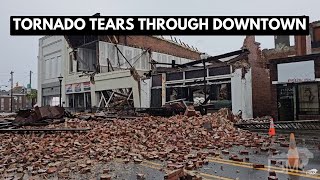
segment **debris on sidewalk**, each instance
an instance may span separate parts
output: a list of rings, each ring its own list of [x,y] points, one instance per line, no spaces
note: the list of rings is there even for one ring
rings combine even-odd
[[[39,134],[12,134],[6,133],[0,134],[0,139],[2,143],[0,147],[0,164],[10,168],[23,168],[24,171],[29,165],[33,167],[35,174],[41,169],[48,170],[51,166],[57,168],[57,172],[66,168],[68,170],[77,169],[83,174],[89,173],[90,167],[98,163],[102,163],[112,162],[115,158],[125,160],[126,164],[130,162],[139,164],[146,160],[161,160],[173,171],[181,169],[187,169],[194,170],[208,163],[206,158],[211,154],[229,153],[228,148],[242,144],[246,144],[250,147],[258,147],[263,144],[254,142],[258,139],[263,142],[264,138],[254,133],[236,128],[229,110],[223,109],[215,113],[202,116],[192,116],[178,115],[167,118],[150,116],[144,117],[138,117],[129,120],[117,118],[113,118],[112,121],[96,120],[84,120],[77,116],[74,118],[66,118],[65,123],[51,123],[47,125],[38,127],[30,126],[25,126],[22,128],[32,131],[49,129],[66,130],[55,134],[45,133]],[[54,116],[50,107],[49,109],[35,110],[41,116],[35,115],[40,119],[56,117],[60,117],[63,115],[58,113]],[[75,132],[71,129],[86,130],[84,134],[80,131]],[[235,160],[244,161],[236,156],[232,156]],[[21,117],[22,121],[26,119],[32,115]],[[62,112],[62,110],[53,108],[58,112]],[[105,114],[97,114],[102,118]],[[247,151],[243,151],[242,154],[247,154]],[[56,169],[51,168],[49,173]]]
[[[16,113],[14,119],[9,121],[10,120],[5,119],[0,122],[0,129],[15,129],[24,126],[43,126],[51,124],[64,122],[64,117],[71,117],[73,116],[62,107],[52,106],[44,106],[42,107],[35,107],[34,110],[21,110]]]
[[[252,119],[239,119],[238,123],[269,123],[271,118],[273,117],[269,116],[262,116],[264,117],[259,117]]]

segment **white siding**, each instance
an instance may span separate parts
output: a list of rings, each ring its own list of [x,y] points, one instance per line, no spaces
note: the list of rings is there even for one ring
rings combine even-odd
[[[62,63],[61,56],[58,56],[57,59],[57,75],[60,76],[62,72],[61,70],[62,68]]]
[[[48,60],[45,60],[45,67],[44,71],[45,79],[49,79],[50,77],[50,59],[46,59]]]
[[[57,70],[55,58],[54,56],[52,59],[51,57],[51,65],[50,69],[52,70],[50,76],[50,78],[55,78],[56,76],[56,72]]]
[[[231,94],[232,100],[232,109],[233,113],[238,113],[240,109],[242,112],[242,117],[245,118],[251,118],[253,117],[252,98],[252,88],[251,69],[246,73],[244,79],[242,79],[242,73],[241,69],[236,69],[234,73],[232,74],[231,83],[231,90],[232,96]]]
[[[64,90],[64,82],[67,78],[65,75],[65,70],[67,70],[67,61],[69,54],[68,55],[70,49],[67,46],[67,42],[63,36],[46,36],[39,39],[38,65],[38,100],[37,105],[41,106],[43,98],[42,89],[45,88],[44,85],[53,84],[59,82],[57,77],[61,74],[64,78],[62,82],[62,93]],[[65,98],[65,94],[63,93],[62,96],[63,102]]]
[[[144,51],[143,49],[135,48],[127,46],[120,45],[116,45],[126,58],[131,64],[133,66],[138,70],[141,70],[146,71],[150,70],[151,65],[150,64],[150,58],[158,62],[166,63],[170,63],[173,61],[171,60],[176,60],[176,64],[186,63],[191,61],[193,60],[177,57],[172,55],[164,54],[165,53],[152,52],[151,55],[148,53],[143,53]],[[117,50],[114,44],[105,42],[99,42],[99,58],[100,66],[105,70],[108,66],[107,59],[109,58],[110,61],[114,69],[115,68],[119,68],[119,64],[120,64],[120,68],[125,69],[130,67],[130,66],[119,52],[117,56]],[[170,67],[170,65],[158,65],[156,66],[165,67]],[[102,71],[105,72],[107,71]]]
[[[142,80],[140,81],[141,87],[141,107],[144,108],[148,108],[150,107],[151,99],[151,79],[145,79],[147,80]]]

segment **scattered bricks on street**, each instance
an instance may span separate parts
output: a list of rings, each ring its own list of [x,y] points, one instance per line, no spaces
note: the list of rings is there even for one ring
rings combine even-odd
[[[184,172],[183,169],[176,169],[178,170],[174,170],[165,174],[164,179],[173,180],[175,180],[179,179],[179,178],[184,176]]]
[[[91,168],[84,168],[79,172],[82,174],[88,173],[91,172]]]
[[[20,173],[30,166],[30,172],[42,169],[46,170],[48,174],[57,172],[58,175],[70,172],[77,171],[81,173],[93,173],[89,170],[96,164],[113,162],[117,157],[125,162],[132,161],[135,163],[142,163],[144,159],[156,160],[160,160],[173,170],[185,168],[191,170],[203,166],[209,162],[205,160],[209,156],[219,156],[222,154],[230,154],[229,149],[240,144],[246,144],[251,147],[256,145],[258,150],[263,144],[253,145],[253,139],[260,140],[265,138],[254,133],[236,128],[233,124],[234,122],[227,118],[231,115],[224,109],[214,113],[203,116],[199,115],[190,117],[182,115],[178,115],[170,117],[156,117],[150,116],[134,118],[127,120],[115,117],[110,121],[104,121],[105,117],[101,116],[101,120],[82,120],[76,117],[66,119],[64,123],[50,124],[46,126],[23,126],[24,129],[35,129],[90,128],[85,132],[72,132],[68,131],[56,133],[28,134],[12,134],[6,133],[0,134],[1,147],[0,152],[0,169],[10,169],[13,164],[17,164],[19,168],[23,167]],[[109,170],[105,169],[102,174],[110,174]],[[49,116],[44,108],[44,116]],[[242,154],[247,154],[246,150],[239,153]]]
[[[279,179],[275,176],[270,176],[269,175],[268,180],[277,180]]]
[[[130,161],[130,159],[126,158],[128,159],[124,159],[124,163],[129,163]]]
[[[275,149],[277,148],[272,147],[271,147],[268,149],[272,152],[278,151]]]
[[[276,172],[274,171],[269,171],[269,176],[276,176]]]
[[[274,165],[278,162],[276,160],[272,160],[269,162],[273,165]]]
[[[110,171],[110,169],[103,169],[103,174],[108,174]]]
[[[240,150],[240,155],[248,155],[249,153],[249,151],[247,150],[242,150],[241,152]]]
[[[282,147],[289,147],[289,143],[285,142],[281,142],[280,145]]]
[[[47,171],[48,174],[51,174],[56,172],[57,170],[57,168],[55,167],[50,167]]]
[[[185,176],[181,179],[194,180],[202,180],[202,177],[192,172],[188,171],[189,172],[185,172]]]
[[[134,161],[134,163],[141,163],[143,161],[140,159],[135,158]]]
[[[259,149],[263,152],[267,152],[268,150],[268,148],[266,147],[262,147]]]
[[[266,167],[262,164],[253,164],[253,168],[263,168]]]
[[[195,165],[188,164],[186,167],[187,170],[193,170],[194,166]]]
[[[144,174],[139,173],[138,175],[137,173],[137,180],[145,180],[146,178]]]
[[[100,180],[111,180],[111,176],[107,174],[103,174],[100,176]]]
[[[229,154],[229,151],[227,150],[222,150],[222,152],[221,150],[222,154]]]
[[[232,156],[228,159],[231,160],[241,162],[243,162],[243,159],[238,157],[239,156],[233,155],[235,156]]]
[[[190,180],[188,179],[193,180],[202,180],[202,177],[201,176],[189,173],[185,176],[185,179],[187,179]]]

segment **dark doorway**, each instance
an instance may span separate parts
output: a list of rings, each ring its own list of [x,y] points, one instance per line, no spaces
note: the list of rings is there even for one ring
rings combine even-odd
[[[279,121],[293,121],[295,116],[294,109],[294,98],[295,94],[294,87],[292,86],[278,86],[277,91],[278,89],[278,107],[279,117]]]

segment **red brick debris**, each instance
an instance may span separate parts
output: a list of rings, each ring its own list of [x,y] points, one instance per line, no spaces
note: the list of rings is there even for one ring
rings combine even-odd
[[[200,167],[208,163],[206,159],[209,155],[220,155],[221,151],[227,153],[227,149],[238,145],[245,144],[249,147],[261,147],[262,143],[267,137],[263,137],[251,132],[235,128],[228,110],[223,109],[218,112],[210,115],[189,117],[182,115],[177,115],[169,118],[159,117],[142,117],[131,120],[122,120],[118,119],[94,121],[83,121],[76,118],[70,119],[64,123],[56,124],[50,124],[48,128],[60,128],[64,127],[75,128],[91,127],[90,131],[80,133],[68,132],[64,132],[51,134],[47,133],[37,134],[16,134],[8,133],[0,134],[0,170],[15,169],[21,172],[31,169],[34,174],[53,173],[57,173],[62,176],[67,174],[71,171],[77,171],[84,174],[90,173],[90,169],[94,164],[112,162],[115,158],[119,158],[129,162],[141,163],[144,160],[160,160],[164,161],[166,165],[165,169],[174,170],[184,168],[190,170]],[[108,174],[104,174],[102,179],[110,179]],[[242,151],[241,154],[247,154],[247,151]],[[24,127],[27,128],[37,128],[35,127]],[[106,170],[102,173],[109,173]],[[238,159],[235,155],[234,159]]]

